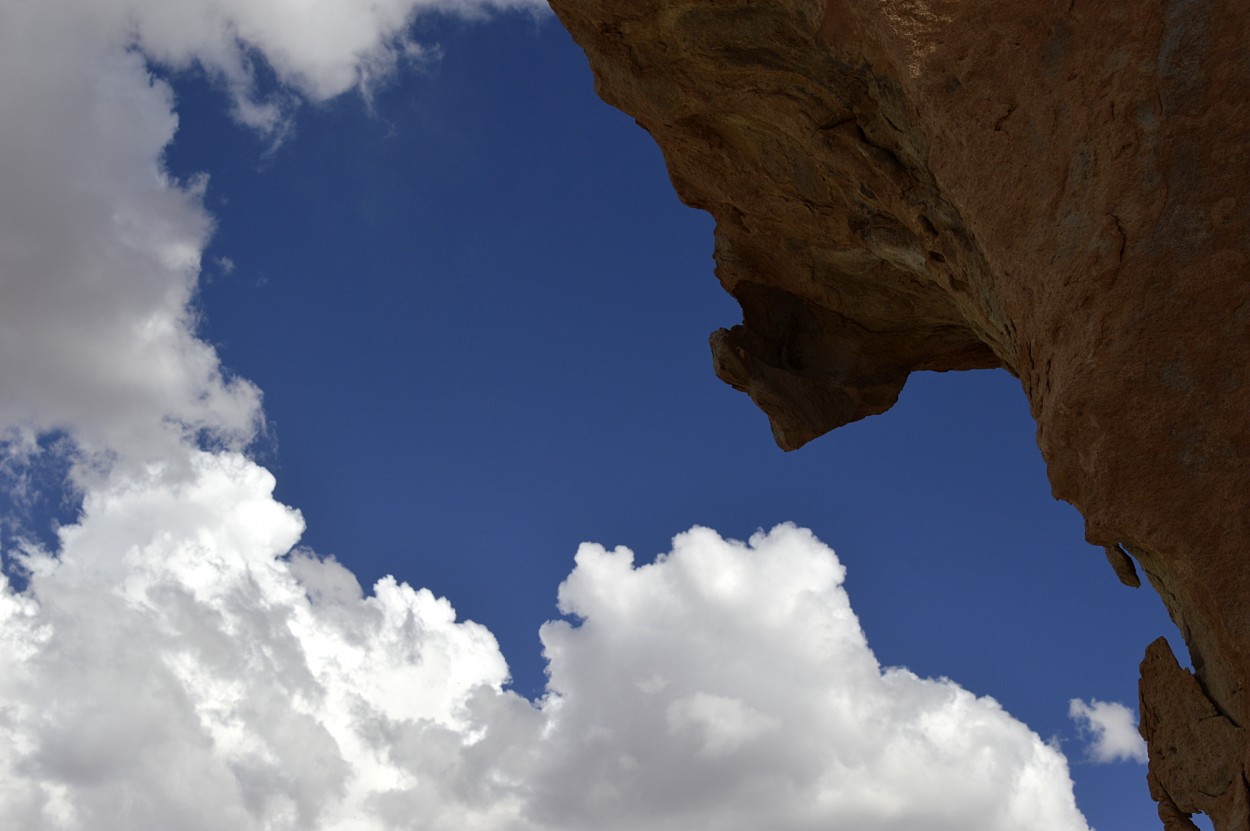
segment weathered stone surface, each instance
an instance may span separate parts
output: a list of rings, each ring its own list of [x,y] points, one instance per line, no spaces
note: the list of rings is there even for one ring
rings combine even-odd
[[[835,427],[891,407],[910,372],[1002,366],[1019,378],[1029,398],[1055,494],[1083,511],[1089,541],[1106,548],[1126,581],[1125,549],[1136,558],[1185,636],[1197,675],[1184,686],[1152,648],[1143,667],[1143,729],[1152,749],[1151,786],[1166,822],[1179,829],[1187,811],[1211,811],[1219,829],[1246,828],[1246,726],[1250,715],[1250,237],[1250,19],[1244,0],[1073,0],[1021,3],[981,0],[553,0],[552,6],[588,53],[602,97],[633,115],[659,141],[680,197],[716,217],[717,275],[743,307],[743,324],[712,336],[716,371],[767,412],[779,445],[790,450]],[[1223,797],[1200,796],[1188,770],[1232,772]]]
[[[1151,737],[1148,782],[1167,831],[1187,831],[1198,828],[1188,817],[1199,812],[1207,814],[1218,828],[1250,828],[1250,816],[1242,764],[1247,745],[1246,731],[1219,712],[1191,673],[1179,666],[1167,642],[1161,637],[1149,646],[1142,664],[1140,698],[1141,730]]]

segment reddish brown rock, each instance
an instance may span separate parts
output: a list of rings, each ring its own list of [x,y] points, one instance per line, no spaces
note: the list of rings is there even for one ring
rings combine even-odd
[[[1250,810],[1241,761],[1248,743],[1245,730],[1223,715],[1206,695],[1194,675],[1180,667],[1165,640],[1161,638],[1150,645],[1143,661],[1140,706],[1142,731],[1151,737],[1149,785],[1151,794],[1159,804],[1160,814],[1168,831],[1189,831],[1198,828],[1188,817],[1201,811],[1211,817],[1217,829],[1250,828]]]
[[[1250,711],[1250,266],[1250,17],[1244,0],[1073,0],[1021,3],[980,0],[551,0],[559,15],[588,53],[602,97],[635,116],[663,148],[677,193],[716,218],[717,275],[743,307],[744,324],[712,336],[717,373],[752,397],[769,416],[779,445],[790,450],[839,425],[889,409],[910,372],[1002,366],[1020,378],[1030,401],[1055,494],[1083,511],[1089,541],[1105,547],[1122,580],[1134,580],[1130,552],[1161,595],[1187,641],[1196,675],[1177,667],[1164,643],[1152,646],[1142,667],[1143,732],[1151,745],[1150,784],[1167,827],[1188,828],[1187,812],[1207,811],[1221,830],[1247,828],[1247,725]]]

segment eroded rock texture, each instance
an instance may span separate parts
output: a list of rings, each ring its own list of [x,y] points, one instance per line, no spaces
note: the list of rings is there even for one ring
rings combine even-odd
[[[779,445],[790,450],[837,426],[890,408],[911,371],[1004,367],[1020,378],[1030,401],[1055,494],[1084,512],[1089,540],[1104,547],[1122,580],[1137,580],[1130,553],[1162,596],[1187,642],[1197,675],[1180,668],[1163,641],[1152,645],[1142,666],[1142,728],[1151,749],[1150,785],[1167,828],[1191,828],[1187,814],[1206,811],[1220,829],[1247,829],[1247,725],[1250,721],[1250,251],[1250,13],[1245,0],[1039,0],[552,0],[553,6],[588,54],[603,98],[635,116],[662,146],[680,197],[716,217],[717,276],[743,306],[744,324],[712,336],[716,370],[768,413]]]

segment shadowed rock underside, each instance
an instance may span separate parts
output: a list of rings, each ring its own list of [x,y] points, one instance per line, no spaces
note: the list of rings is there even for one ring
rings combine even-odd
[[[1205,811],[1220,831],[1250,828],[1246,727],[1250,715],[1250,319],[1250,18],[1243,0],[1072,0],[1014,4],[985,0],[551,0],[564,23],[587,52],[603,98],[634,116],[659,142],[680,198],[715,217],[717,276],[743,308],[743,324],[712,335],[716,372],[766,411],[779,445],[791,450],[835,427],[890,408],[911,371],[1003,367],[1019,378],[1028,396],[1055,495],[1082,510],[1090,542],[1103,547],[1122,581],[1137,582],[1134,559],[1159,593],[1186,640],[1195,672],[1180,667],[1163,639],[1151,645],[1141,666],[1141,728],[1150,748],[1149,784],[1166,829],[1194,829],[1188,815]]]

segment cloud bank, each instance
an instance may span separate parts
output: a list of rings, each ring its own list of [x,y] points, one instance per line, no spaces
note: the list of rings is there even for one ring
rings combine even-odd
[[[802,829],[836,826],[869,829],[1082,829],[1064,757],[988,698],[978,698],[952,683],[877,665],[841,585],[845,572],[834,554],[807,531],[785,525],[740,544],[698,527],[675,538],[672,553],[637,568],[629,551],[584,544],[559,592],[559,608],[574,620],[549,623],[540,632],[550,669],[547,695],[533,704],[506,689],[507,667],[492,635],[478,624],[458,621],[448,601],[387,578],[365,596],[352,575],[335,561],[292,549],[303,526],[298,513],[272,500],[273,477],[238,454],[198,453],[190,477],[172,486],[157,468],[123,477],[88,495],[80,523],[62,529],[59,557],[28,548],[20,557],[31,574],[28,590],[0,595],[0,818],[7,827],[74,829],[523,829]]]
[[[1090,737],[1088,752],[1089,758],[1095,762],[1106,763],[1121,761],[1133,761],[1144,764],[1148,759],[1147,746],[1138,731],[1136,714],[1125,705],[1114,702],[1104,702],[1092,699],[1088,702],[1072,698],[1069,708],[1069,717],[1077,723],[1082,733]]]

